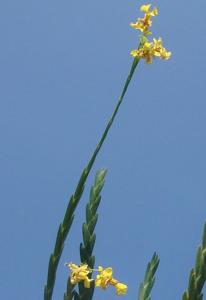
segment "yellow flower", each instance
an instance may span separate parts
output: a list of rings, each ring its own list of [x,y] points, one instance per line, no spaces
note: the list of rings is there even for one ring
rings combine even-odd
[[[167,60],[170,58],[171,54],[172,53],[168,51],[163,47],[161,38],[157,39],[159,40],[153,39],[153,42],[146,41],[139,49],[133,50],[132,49],[131,54],[133,57],[144,58],[147,64],[151,64],[153,62],[153,58],[156,57],[158,57],[162,59]]]
[[[140,7],[140,10],[145,13],[144,17],[142,18],[138,18],[137,22],[136,23],[132,23],[129,25],[134,28],[141,31],[144,35],[148,35],[152,33],[149,30],[152,24],[151,18],[157,15],[158,13],[158,11],[156,7],[152,10],[150,10],[150,8],[151,4],[145,4]]]
[[[119,295],[126,294],[127,290],[127,285],[126,285],[122,283],[118,282],[115,286],[117,295]]]
[[[134,50],[131,51],[131,55],[134,57],[142,58],[145,59],[146,63],[151,64],[152,62],[153,55],[152,48],[152,43],[148,42],[145,42],[141,48]]]
[[[144,12],[148,12],[151,6],[151,4],[144,4],[146,5],[142,5],[140,8],[141,11]]]
[[[90,284],[92,280],[93,281],[92,279],[89,279],[88,274],[92,272],[89,268],[87,264],[82,264],[79,266],[75,264],[71,263],[65,265],[71,269],[70,283],[74,285],[82,281],[84,282],[84,287],[86,288],[90,288]]]
[[[107,287],[111,282],[113,278],[112,277],[113,272],[112,268],[108,267],[110,268],[103,269],[100,265],[98,268],[99,275],[98,273],[97,277],[96,275],[95,286],[101,287],[102,289],[106,289]]]
[[[153,50],[154,56],[159,57],[166,60],[170,58],[171,54],[172,53],[168,51],[163,47],[162,43],[162,39],[161,38],[157,39],[159,40],[153,39]]]
[[[127,287],[125,284],[121,283],[117,280],[112,277],[113,273],[113,272],[112,268],[108,267],[110,268],[103,269],[100,265],[98,269],[99,274],[96,276],[95,285],[95,286],[100,287],[105,290],[108,286],[109,285],[115,286],[117,295],[121,295],[126,293],[127,291]]]
[[[140,8],[141,11],[146,13],[147,14],[151,17],[159,15],[158,14],[158,10],[155,6],[154,9],[150,11],[149,8],[150,10],[151,4],[146,4],[148,5],[142,5]]]

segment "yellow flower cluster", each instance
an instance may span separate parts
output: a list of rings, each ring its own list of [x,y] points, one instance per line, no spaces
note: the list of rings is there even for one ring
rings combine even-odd
[[[150,64],[153,62],[153,58],[156,57],[158,57],[165,60],[169,59],[171,55],[171,52],[168,51],[163,47],[161,38],[157,39],[159,40],[153,39],[153,42],[150,42],[146,41],[143,45],[143,46],[138,49],[134,50],[131,51],[131,55],[134,57],[140,57],[144,59],[145,59],[146,63]]]
[[[75,285],[76,284],[82,281],[83,281],[85,289],[86,288],[90,288],[91,282],[94,281],[96,287],[100,287],[105,290],[108,286],[109,285],[113,285],[116,289],[116,293],[117,295],[121,295],[126,294],[127,290],[127,285],[124,284],[113,278],[113,272],[112,268],[109,267],[104,269],[103,267],[99,266],[97,270],[93,269],[90,269],[87,264],[82,264],[78,266],[72,263],[65,264],[70,268],[71,272],[70,278],[71,284]],[[89,273],[93,273],[91,272],[96,271],[99,273],[96,277],[96,279],[91,279],[88,277]]]
[[[146,4],[148,5],[142,5],[140,8],[141,11],[145,13],[144,17],[142,18],[138,18],[137,22],[135,23],[131,23],[130,25],[134,28],[141,31],[144,35],[148,35],[152,33],[149,30],[152,24],[151,18],[158,15],[158,9],[156,7],[152,10],[150,10],[151,4]]]
[[[158,15],[158,11],[156,7],[152,10],[150,10],[151,4],[145,4],[140,7],[140,10],[145,13],[144,17],[142,18],[138,18],[137,22],[135,23],[131,23],[130,25],[134,28],[141,31],[142,35],[140,45],[138,49],[132,50],[130,54],[134,57],[137,58],[141,58],[145,59],[146,63],[150,64],[153,62],[153,58],[158,57],[162,59],[167,60],[171,57],[171,52],[167,51],[163,46],[161,38],[157,39],[153,38],[152,42],[149,41],[147,37],[151,33],[150,28],[152,24],[151,18]]]

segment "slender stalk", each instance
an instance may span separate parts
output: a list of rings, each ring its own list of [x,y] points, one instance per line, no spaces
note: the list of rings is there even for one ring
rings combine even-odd
[[[50,256],[49,264],[48,269],[47,282],[44,289],[44,300],[51,300],[52,298],[53,290],[55,282],[57,267],[64,247],[64,243],[68,234],[74,218],[74,212],[81,198],[84,188],[85,183],[93,165],[97,156],[108,133],[118,112],[118,111],[133,75],[136,68],[139,62],[139,58],[135,58],[133,62],[128,76],[125,83],[121,94],[119,98],[113,113],[103,133],[101,138],[94,151],[87,165],[84,169],[81,175],[78,183],[74,193],[71,197],[68,204],[64,218],[62,223],[60,223],[59,229],[56,238],[55,246],[53,252]]]

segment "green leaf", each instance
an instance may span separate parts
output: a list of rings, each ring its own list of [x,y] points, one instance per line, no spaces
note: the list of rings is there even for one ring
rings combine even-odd
[[[155,280],[155,276],[154,276],[159,264],[159,259],[156,253],[155,252],[151,260],[148,264],[146,270],[144,278],[144,281],[140,284],[139,289],[138,296],[138,300],[149,300],[150,298],[150,294],[154,284]]]

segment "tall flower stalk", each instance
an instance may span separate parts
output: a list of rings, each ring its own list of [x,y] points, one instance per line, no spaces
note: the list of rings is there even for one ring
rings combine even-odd
[[[146,60],[146,62],[150,63],[152,62],[152,58],[156,56],[164,59],[168,59],[170,55],[166,51],[163,47],[160,40],[149,43],[146,36],[150,34],[149,29],[152,23],[150,18],[157,15],[157,8],[150,12],[150,4],[141,6],[141,11],[145,12],[145,15],[143,19],[138,20],[135,29],[139,29],[142,33],[137,50],[133,50],[130,55],[134,56],[132,65],[123,87],[122,92],[117,102],[113,112],[97,145],[89,161],[86,166],[83,170],[80,177],[74,192],[71,196],[62,222],[60,223],[55,242],[54,248],[50,256],[49,264],[48,268],[47,281],[45,285],[44,292],[44,300],[51,300],[55,283],[56,275],[57,268],[59,263],[64,246],[65,241],[67,237],[74,219],[74,214],[83,192],[87,178],[89,175],[93,165],[100,150],[115,119],[123,100],[132,78],[136,68],[139,62],[142,58]],[[120,282],[116,282],[116,286],[120,290],[124,288],[124,286],[120,286]],[[114,285],[114,281],[112,281]]]

